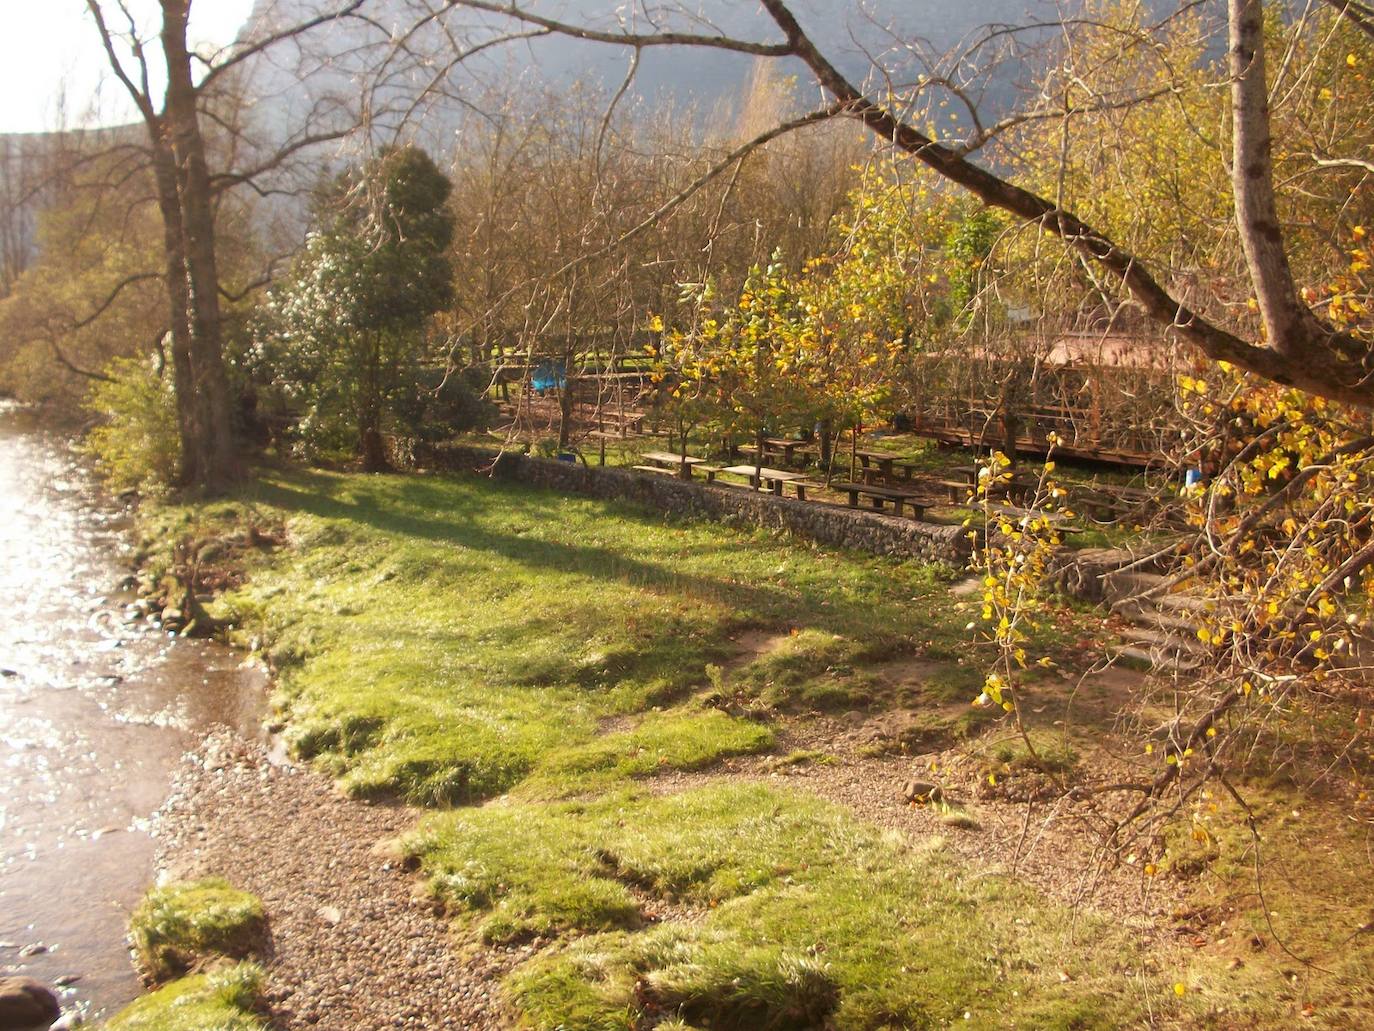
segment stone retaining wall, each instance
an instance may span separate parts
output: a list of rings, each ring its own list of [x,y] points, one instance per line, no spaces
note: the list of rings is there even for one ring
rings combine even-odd
[[[449,452],[451,459],[470,468],[493,467],[493,475],[544,488],[604,499],[631,501],[676,516],[742,523],[772,529],[783,529],[821,543],[873,553],[965,565],[970,548],[964,527],[933,524],[814,501],[804,502],[763,493],[611,467],[593,467],[509,453],[484,452],[473,449],[463,453]]]

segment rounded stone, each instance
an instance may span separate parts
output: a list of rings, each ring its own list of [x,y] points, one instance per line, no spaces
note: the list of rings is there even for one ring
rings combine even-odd
[[[31,1029],[48,1028],[60,1015],[60,1007],[57,997],[47,986],[36,980],[26,977],[0,978],[0,1031],[27,1031]]]

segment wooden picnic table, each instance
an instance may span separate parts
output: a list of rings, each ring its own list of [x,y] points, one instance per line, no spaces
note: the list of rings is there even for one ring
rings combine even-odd
[[[720,468],[718,472],[746,477],[751,485],[758,488],[760,479],[767,484],[772,493],[782,497],[783,485],[792,481],[796,486],[798,498],[805,501],[805,486],[806,482],[804,474],[765,467],[757,470],[753,465],[739,465]]]
[[[641,457],[647,461],[677,471],[682,478],[688,479],[692,477],[694,466],[705,465],[707,459],[691,456],[684,456],[669,452],[651,451],[642,453]],[[708,480],[713,479],[713,473],[708,472]]]
[[[901,516],[904,505],[912,508],[912,518],[921,519],[926,509],[941,502],[926,496],[918,490],[910,489],[883,487],[860,483],[844,482],[835,482],[830,485],[832,489],[848,494],[849,506],[857,509],[860,495],[869,498],[874,509],[881,511],[885,502],[892,503],[894,515]]]
[[[765,457],[771,454],[776,455],[781,455],[784,462],[790,465],[797,453],[807,453],[816,451],[815,445],[811,442],[805,440],[793,438],[766,438],[763,442],[763,452]],[[740,450],[746,453],[753,453],[757,451],[757,444],[750,444],[740,445]]]
[[[884,477],[890,477],[894,463],[900,460],[902,456],[886,452],[863,449],[855,449],[850,452],[859,460],[862,467],[867,470],[874,464]]]

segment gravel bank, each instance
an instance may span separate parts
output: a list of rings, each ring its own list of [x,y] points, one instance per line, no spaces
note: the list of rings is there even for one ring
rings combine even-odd
[[[524,956],[522,950],[455,949],[445,921],[416,891],[415,878],[380,856],[375,843],[409,829],[418,814],[407,808],[350,801],[339,796],[330,781],[300,766],[271,766],[263,749],[226,736],[210,738],[201,749],[185,756],[169,798],[154,818],[159,870],[175,878],[218,874],[261,897],[269,915],[272,936],[268,994],[276,1028],[369,1031],[386,1028],[479,1029],[503,1027],[499,977]]]

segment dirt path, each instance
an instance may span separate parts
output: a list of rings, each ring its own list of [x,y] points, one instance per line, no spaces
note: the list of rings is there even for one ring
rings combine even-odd
[[[273,938],[268,995],[277,1029],[477,1029],[501,1027],[499,977],[524,956],[519,950],[474,950],[462,955],[451,943],[445,921],[415,894],[416,879],[376,852],[375,843],[410,828],[417,816],[415,810],[343,800],[327,779],[298,766],[270,766],[262,749],[218,736],[184,760],[172,793],[154,820],[160,869],[175,877],[218,874],[261,897],[269,915]]]

